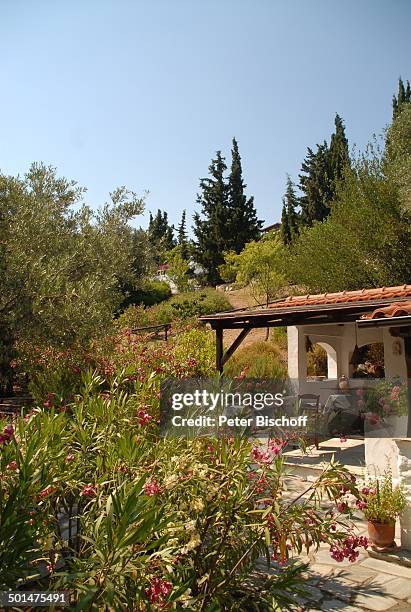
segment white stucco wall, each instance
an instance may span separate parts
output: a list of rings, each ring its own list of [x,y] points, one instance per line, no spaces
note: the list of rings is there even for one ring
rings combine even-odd
[[[313,393],[319,395],[322,405],[326,402],[329,395],[338,390],[338,380],[343,374],[349,378],[351,388],[362,385],[364,381],[350,378],[352,371],[352,367],[349,363],[357,340],[359,347],[376,342],[383,342],[384,348],[385,374],[387,378],[399,377],[406,380],[406,369],[403,340],[390,336],[388,328],[375,328],[357,329],[357,335],[354,322],[345,324],[297,326],[288,328],[288,367],[289,375],[293,382],[296,393]],[[387,438],[387,431],[383,432],[385,437],[373,438],[366,438],[365,443],[365,454],[367,469],[370,473],[383,472],[389,464],[395,477],[397,473],[397,447],[392,438],[406,436],[407,417],[396,418],[392,420],[388,432],[391,438]],[[329,379],[319,381],[307,381],[306,337],[309,336],[312,343],[319,343],[327,349],[330,345],[335,351],[328,357],[329,371]]]

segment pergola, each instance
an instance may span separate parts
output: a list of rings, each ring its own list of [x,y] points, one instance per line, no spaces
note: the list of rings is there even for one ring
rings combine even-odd
[[[261,309],[243,309],[202,316],[198,319],[204,323],[209,324],[216,333],[216,368],[221,374],[225,364],[234,353],[252,329],[315,324],[339,324],[354,322],[360,327],[382,326],[394,326],[397,334],[409,340],[405,343],[410,346],[411,330],[411,316],[397,317],[378,319],[360,319],[361,315],[389,306],[394,303],[404,302],[404,298],[388,298],[384,299],[350,302],[317,304],[302,306],[291,306],[284,307],[284,301],[270,304],[269,308]],[[239,334],[230,346],[224,351],[224,333],[225,329],[239,329]],[[411,347],[408,346],[408,353]]]

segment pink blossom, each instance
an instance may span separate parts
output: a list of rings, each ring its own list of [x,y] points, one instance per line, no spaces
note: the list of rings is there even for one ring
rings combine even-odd
[[[345,502],[341,502],[337,503],[337,508],[340,513],[344,512],[347,508],[347,503]]]
[[[84,497],[93,497],[97,495],[96,487],[90,483],[85,485],[84,484],[82,491],[81,490],[81,495]]]
[[[18,466],[16,461],[11,461],[13,462],[10,462],[7,466],[8,469],[13,470],[17,470]]]
[[[139,411],[138,409],[137,416],[139,421],[139,425],[142,427],[148,424],[152,418],[152,416],[147,413],[144,409],[140,409]]]
[[[66,462],[69,463],[73,461],[75,459],[75,455],[72,453],[68,453],[66,457]]]
[[[172,589],[172,583],[163,579],[157,578],[153,578],[150,583],[150,588],[146,592],[147,595],[151,603],[157,603],[161,604],[164,599],[168,596]]]
[[[361,489],[361,493],[364,495],[368,495],[370,492],[370,491],[369,487],[364,487]]]
[[[160,489],[160,488],[156,479],[147,481],[144,485],[144,489],[147,496],[153,496],[159,493]]]
[[[357,500],[356,503],[357,508],[359,508],[361,510],[365,509],[367,507],[367,503],[363,500]]]
[[[269,452],[260,450],[257,446],[253,446],[251,453],[254,459],[258,462],[262,464],[268,465],[272,463],[272,458]]]
[[[3,433],[9,440],[13,437],[14,433],[14,428],[12,424],[9,424],[4,428]]]
[[[56,490],[55,487],[50,485],[41,491],[38,496],[41,500],[42,499],[48,496],[54,492]]]

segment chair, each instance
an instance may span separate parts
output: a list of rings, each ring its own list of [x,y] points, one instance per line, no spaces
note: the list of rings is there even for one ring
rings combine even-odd
[[[318,434],[318,420],[320,403],[319,401],[321,396],[313,394],[298,394],[298,413],[301,414],[305,412],[311,413],[315,415],[315,421],[314,440],[315,446],[317,450],[319,449]]]

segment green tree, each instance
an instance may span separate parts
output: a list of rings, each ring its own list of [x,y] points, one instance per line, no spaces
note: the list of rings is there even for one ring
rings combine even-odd
[[[43,342],[63,347],[78,342],[84,342],[109,328],[113,315],[123,298],[120,283],[133,280],[132,230],[128,222],[143,211],[144,201],[123,187],[111,193],[111,201],[95,213],[83,203],[84,191],[75,182],[57,177],[55,169],[34,163],[23,179],[0,175],[0,222],[2,230],[0,236],[0,325],[6,338]]]
[[[308,147],[307,155],[301,167],[300,182],[300,188],[303,194],[300,199],[301,211],[301,218],[304,225],[310,226],[316,221],[321,221],[327,217],[330,211],[330,204],[333,193],[329,149],[326,141],[321,145],[317,145],[317,152]]]
[[[400,76],[398,84],[398,91],[397,96],[393,96],[392,104],[393,112],[393,120],[397,118],[400,113],[401,113],[405,106],[411,103],[411,88],[410,83],[408,80],[406,88],[402,79]]]
[[[240,254],[233,252],[226,253],[225,263],[221,268],[221,272],[227,280],[235,277],[235,281],[244,286],[248,286],[251,294],[258,305],[268,307],[269,303],[278,293],[281,288],[286,284],[286,280],[282,272],[284,256],[284,249],[279,236],[265,236],[261,240],[249,242]],[[267,340],[269,330],[267,330]]]
[[[183,253],[183,249],[182,245],[178,245],[166,254],[166,261],[168,265],[167,274],[169,277],[175,284],[179,292],[188,291],[190,286],[189,275],[189,264]]]
[[[287,176],[287,183],[286,192],[284,197],[284,201],[286,208],[288,229],[289,235],[289,241],[287,242],[291,242],[298,236],[299,228],[299,216],[297,212],[297,208],[300,203],[298,198],[296,195],[294,185],[292,181],[290,176]]]
[[[287,275],[290,282],[304,286],[308,292],[326,292],[357,289],[365,287],[387,286],[411,282],[411,275],[409,263],[411,259],[411,243],[410,216],[402,210],[397,184],[382,174],[379,159],[372,160],[363,158],[357,163],[356,167],[348,172],[343,183],[339,188],[336,199],[333,203],[329,217],[321,223],[314,223],[312,227],[303,229],[297,241],[293,243],[287,263]]]
[[[287,207],[285,202],[285,198],[283,198],[283,203],[281,219],[281,236],[283,244],[287,245],[291,243],[291,235]]]
[[[252,196],[248,198],[245,194],[246,185],[243,180],[241,158],[239,153],[238,144],[235,138],[233,138],[231,151],[232,159],[230,173],[228,179],[228,198],[229,216],[228,216],[230,244],[228,246],[237,253],[241,252],[246,244],[251,241],[259,238],[262,222],[258,220],[256,211],[254,205],[254,199]]]
[[[350,161],[348,145],[348,141],[345,134],[345,129],[342,118],[336,113],[335,122],[335,130],[331,137],[329,152],[330,154],[330,162],[333,184],[333,193],[332,197],[334,197],[338,184],[338,182],[342,180],[346,171],[350,164]]]
[[[231,241],[228,206],[228,191],[224,175],[227,168],[225,160],[220,151],[217,151],[216,158],[212,160],[209,169],[210,178],[204,178],[200,180],[200,187],[201,191],[197,196],[197,203],[201,208],[201,215],[195,212],[194,219],[194,233],[196,238],[195,249],[196,260],[204,269],[206,282],[214,286],[222,281],[218,270],[220,265],[224,262],[224,253]]]
[[[186,223],[186,210],[183,210],[181,220],[178,229],[177,245],[181,247],[181,255],[183,259],[188,260],[189,256],[189,245],[187,236]]]
[[[173,249],[176,244],[174,237],[174,227],[168,223],[168,213],[159,209],[154,217],[150,212],[148,231],[149,239],[155,249],[157,249],[157,260],[161,261],[165,251]]]
[[[316,221],[322,221],[329,215],[331,204],[335,196],[338,186],[350,164],[348,145],[348,141],[345,135],[345,129],[341,117],[337,114],[335,118],[335,130],[331,137],[330,147],[325,140],[322,145],[318,145],[315,153],[310,147],[301,168],[300,181],[300,188],[303,194],[300,199],[301,211],[301,220],[303,225],[311,226]]]
[[[387,132],[383,169],[386,176],[393,181],[398,186],[400,195],[401,203],[405,211],[411,212],[411,104],[402,109],[401,113],[397,115]]]

